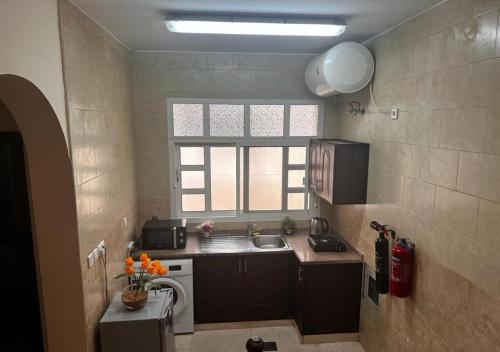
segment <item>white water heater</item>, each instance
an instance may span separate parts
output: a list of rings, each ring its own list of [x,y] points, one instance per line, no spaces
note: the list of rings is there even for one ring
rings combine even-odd
[[[374,72],[374,61],[372,56],[368,49],[361,44],[354,42],[344,42],[336,45],[324,53],[318,56],[310,62],[306,69],[305,76],[306,85],[313,94],[324,97],[345,93],[352,93],[358,91],[366,86],[370,81]]]

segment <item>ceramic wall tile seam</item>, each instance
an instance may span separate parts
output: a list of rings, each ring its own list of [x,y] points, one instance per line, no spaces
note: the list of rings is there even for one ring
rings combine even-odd
[[[500,7],[500,4],[494,5],[493,3],[493,6],[487,6],[483,8],[481,8],[481,6],[477,6],[478,4],[475,4],[473,10],[473,14],[474,18],[476,18],[482,15],[487,14],[491,12],[497,12]],[[481,5],[481,2],[483,1],[475,1],[480,3],[479,4],[480,5]]]
[[[432,220],[438,223],[442,226],[449,229],[460,232],[470,237],[474,238],[476,237],[479,209],[479,198],[474,196],[466,195],[455,190],[451,190],[438,186],[436,190],[434,211]]]
[[[500,226],[497,225],[500,224],[500,203],[490,201],[484,199],[480,199],[480,205],[478,210],[478,214],[477,233],[476,240],[479,242],[492,247],[495,249],[500,251]]]
[[[493,195],[491,193],[498,184],[495,180],[500,176],[494,175],[490,173],[484,174],[477,174],[477,172],[482,172],[484,168],[488,166],[494,167],[496,166],[491,164],[495,161],[500,163],[500,155],[495,154],[464,152],[460,152],[460,154],[457,183],[457,190],[463,193],[473,195],[489,201],[496,202],[500,202],[500,191],[496,190]],[[485,189],[484,179],[489,177],[493,177],[493,179],[489,179],[490,185],[488,189]],[[475,165],[467,165],[470,167],[464,168],[466,158],[468,163],[481,163],[481,166]],[[467,173],[467,171],[472,171],[473,174]],[[470,158],[478,159],[478,158],[482,160],[474,160]],[[477,178],[483,178],[480,182]],[[476,179],[471,181],[471,177]],[[489,158],[488,162],[485,158]]]

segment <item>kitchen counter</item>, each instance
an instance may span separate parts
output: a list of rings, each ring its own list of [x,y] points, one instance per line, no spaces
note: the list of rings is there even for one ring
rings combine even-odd
[[[308,235],[308,231],[304,230],[298,230],[295,234],[285,237],[290,247],[279,250],[268,251],[262,250],[248,253],[243,251],[238,253],[232,252],[226,254],[223,250],[219,253],[210,253],[202,252],[199,245],[198,234],[189,233],[186,248],[174,250],[148,250],[147,252],[151,258],[160,260],[176,258],[182,258],[199,256],[234,255],[242,254],[249,255],[255,255],[271,253],[280,253],[293,251],[299,262],[304,265],[341,263],[353,263],[362,262],[362,257],[346,243],[348,249],[344,252],[314,252],[307,241]],[[137,260],[142,250],[137,250],[131,256]]]

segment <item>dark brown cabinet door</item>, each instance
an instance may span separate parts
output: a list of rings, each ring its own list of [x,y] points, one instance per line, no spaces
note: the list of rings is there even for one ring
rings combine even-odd
[[[310,144],[309,155],[309,186],[310,190],[314,191],[318,190],[318,183],[320,180],[320,150],[321,144],[319,140],[311,140]]]
[[[303,275],[301,284],[304,297],[304,307],[302,315],[301,331],[304,334],[356,332],[359,328],[359,314],[361,294],[361,288],[362,266],[361,262],[353,264],[342,264],[303,266]]]
[[[243,316],[242,298],[243,292],[242,257],[236,256],[202,256],[194,258],[194,295],[195,323],[211,323],[222,322],[243,321]]]
[[[244,316],[245,320],[264,320],[284,318],[288,316],[289,304],[288,295],[290,284],[290,273],[289,266],[290,258],[289,254],[264,254],[243,257],[244,285]]]
[[[366,203],[366,195],[368,174],[369,152],[369,144],[357,142],[333,139],[323,140],[310,140],[310,147],[309,174],[309,189],[317,195],[332,204],[362,204]]]
[[[333,194],[334,162],[335,149],[334,146],[327,143],[321,143],[320,153],[321,157],[320,162],[320,179],[318,183],[319,187],[319,191],[318,194],[323,198],[328,200],[332,198]]]
[[[294,280],[294,315],[295,321],[299,331],[303,332],[303,320],[305,300],[305,293],[303,281],[303,268],[298,261],[295,261]]]

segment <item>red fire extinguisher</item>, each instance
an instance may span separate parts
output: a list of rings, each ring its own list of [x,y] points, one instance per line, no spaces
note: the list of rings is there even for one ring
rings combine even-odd
[[[392,248],[390,295],[401,298],[408,297],[411,293],[412,270],[414,251],[414,246],[410,242],[403,238],[399,238],[396,246]]]

